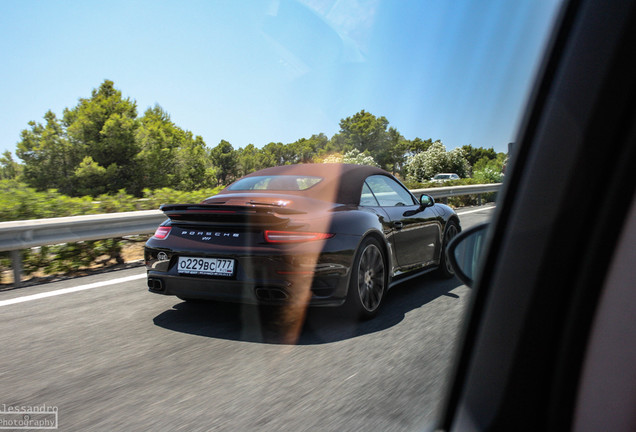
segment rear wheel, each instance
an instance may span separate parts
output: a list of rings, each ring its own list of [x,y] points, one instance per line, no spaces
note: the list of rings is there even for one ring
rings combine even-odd
[[[376,315],[386,291],[386,260],[382,249],[378,241],[372,238],[368,238],[363,241],[356,254],[353,265],[347,297],[347,305],[350,312],[355,318],[368,319]]]
[[[448,244],[459,232],[459,228],[458,223],[452,220],[447,223],[443,239],[440,261],[440,264],[438,269],[438,273],[441,277],[446,278],[450,278],[454,276],[454,271],[449,261],[446,256],[446,252]]]

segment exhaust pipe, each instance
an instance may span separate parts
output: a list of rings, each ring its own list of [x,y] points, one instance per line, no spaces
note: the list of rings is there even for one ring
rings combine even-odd
[[[260,287],[255,290],[256,295],[259,300],[268,302],[272,302],[287,300],[289,297],[287,293],[283,289],[277,288],[270,288]]]
[[[158,292],[163,292],[164,290],[163,284],[161,279],[153,278],[148,278],[147,282],[149,290],[151,291]]]

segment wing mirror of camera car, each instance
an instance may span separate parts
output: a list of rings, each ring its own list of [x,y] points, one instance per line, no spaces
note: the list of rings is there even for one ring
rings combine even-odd
[[[484,255],[483,252],[487,238],[489,223],[482,223],[463,231],[454,238],[449,244],[446,251],[447,257],[456,275],[463,283],[469,287],[473,286],[479,274]]]

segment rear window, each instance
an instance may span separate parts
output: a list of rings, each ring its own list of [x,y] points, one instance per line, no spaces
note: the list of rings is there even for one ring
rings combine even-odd
[[[227,188],[229,190],[265,190],[288,191],[300,191],[308,189],[320,182],[324,178],[313,176],[277,175],[275,176],[260,176],[248,177],[238,180]]]

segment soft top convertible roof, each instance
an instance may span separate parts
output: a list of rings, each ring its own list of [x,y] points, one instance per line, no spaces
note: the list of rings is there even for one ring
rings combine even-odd
[[[372,166],[330,163],[331,164],[305,164],[287,165],[268,168],[252,173],[244,177],[287,175],[312,176],[320,177],[324,180],[309,188],[301,191],[285,191],[286,194],[291,194],[305,196],[326,201],[344,204],[358,204],[364,180],[371,175],[379,175],[394,176],[383,170]],[[240,192],[226,188],[218,194]],[[250,190],[250,193],[259,192],[256,190]],[[271,191],[262,191],[262,193],[271,193]]]

